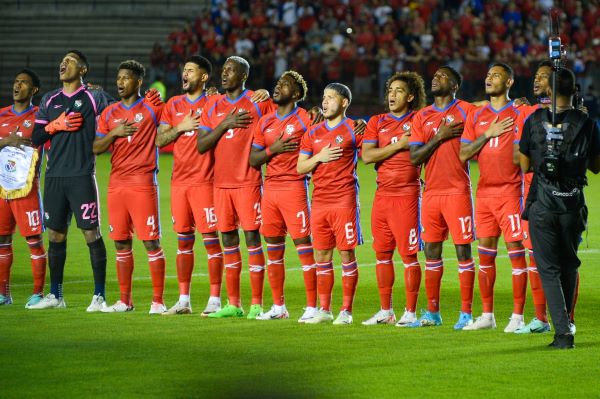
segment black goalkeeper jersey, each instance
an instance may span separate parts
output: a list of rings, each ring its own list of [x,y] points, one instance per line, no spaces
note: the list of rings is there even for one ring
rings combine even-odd
[[[45,94],[40,103],[32,139],[36,146],[50,140],[46,173],[46,177],[67,177],[91,175],[95,172],[95,156],[92,151],[96,133],[96,118],[114,99],[104,91],[87,89],[84,85],[71,94],[65,94],[61,88]],[[62,112],[77,112],[82,114],[84,122],[79,130],[72,132],[59,132],[50,136],[44,129],[47,124],[57,118]]]

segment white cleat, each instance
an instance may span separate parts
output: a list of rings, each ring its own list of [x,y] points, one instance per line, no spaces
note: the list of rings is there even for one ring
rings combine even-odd
[[[417,320],[416,312],[411,312],[405,309],[405,312],[395,325],[397,326],[395,327],[408,327],[413,326],[418,323],[418,318]]]
[[[53,294],[49,294],[42,299],[36,304],[31,306],[27,309],[39,309],[60,308],[66,308],[66,304],[63,297],[58,298]]]
[[[576,333],[576,325],[572,322],[569,323],[569,328],[572,335],[575,335]]]
[[[352,313],[346,310],[342,310],[332,324],[335,325],[348,325],[353,323],[353,320]]]
[[[389,324],[392,325],[396,323],[396,319],[393,309],[385,310],[382,309],[373,316],[367,320],[362,322],[363,325]]]
[[[204,310],[201,314],[202,317],[208,317],[209,314],[215,313],[221,310],[221,301],[219,297],[210,297],[206,306]]]
[[[467,331],[487,329],[496,329],[496,323],[495,318],[493,313],[485,313],[481,316],[476,318],[476,320],[469,324],[465,325],[462,329],[463,331]]]
[[[298,323],[305,323],[316,316],[319,310],[315,307],[306,307],[304,312],[300,319],[298,319]]]
[[[105,300],[103,296],[99,295],[93,295],[92,301],[85,311],[90,312],[100,312],[107,308],[107,305]]]
[[[166,306],[162,303],[152,302],[149,312],[149,314],[161,314],[167,311],[167,310]]]
[[[331,311],[327,311],[323,309],[319,309],[312,318],[307,319],[303,322],[306,324],[317,324],[325,322],[329,322],[333,321],[333,316]]]
[[[273,305],[269,311],[265,313],[262,313],[256,317],[256,320],[266,320],[285,319],[289,319],[289,314],[285,306],[286,305]]]
[[[101,312],[106,313],[117,313],[133,311],[134,310],[134,306],[130,305],[128,305],[120,300],[119,299],[116,303],[108,307],[102,309]]]
[[[165,312],[161,314],[164,316],[182,314],[191,314],[192,312],[191,306],[190,304],[186,302],[178,301],[176,304]]]
[[[509,319],[509,324],[505,327],[504,332],[507,333],[513,333],[518,329],[525,327],[524,317],[523,315],[515,314],[513,313]]]

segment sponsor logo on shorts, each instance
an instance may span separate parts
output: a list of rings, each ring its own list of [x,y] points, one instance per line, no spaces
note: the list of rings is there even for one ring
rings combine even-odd
[[[171,217],[172,221],[172,224],[175,224],[176,222],[174,216]]]

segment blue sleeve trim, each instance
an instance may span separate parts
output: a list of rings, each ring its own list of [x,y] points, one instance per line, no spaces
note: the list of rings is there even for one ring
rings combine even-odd
[[[461,137],[460,142],[465,143],[472,143],[472,141],[464,138],[462,138]]]
[[[312,151],[301,150],[300,153],[305,155],[312,156],[313,152],[312,154]]]
[[[425,144],[424,142],[409,142],[409,146],[416,145],[417,145],[421,146]]]

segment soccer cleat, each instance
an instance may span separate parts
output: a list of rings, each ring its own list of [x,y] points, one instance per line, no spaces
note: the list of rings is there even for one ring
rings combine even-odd
[[[348,325],[353,323],[353,320],[352,313],[346,310],[342,310],[337,317],[333,322],[332,324],[335,325]]]
[[[473,323],[472,314],[463,312],[461,311],[460,313],[458,322],[454,325],[454,329],[457,330],[461,330],[465,328],[467,326],[472,324]]]
[[[522,327],[515,330],[514,333],[519,334],[542,333],[547,332],[551,330],[550,324],[548,322],[544,322],[536,318],[534,318],[530,323]]]
[[[394,312],[392,309],[386,310],[381,309],[373,316],[367,320],[362,322],[363,325],[392,324],[395,324],[396,320]]]
[[[180,301],[179,301],[169,309],[165,312],[161,314],[164,316],[170,315],[185,314],[190,314],[193,312],[189,303],[184,303]]]
[[[5,305],[11,305],[12,303],[12,297],[9,295],[7,296],[0,294],[0,306]]]
[[[149,312],[149,314],[161,314],[167,311],[167,310],[166,306],[163,303],[153,302],[152,301],[151,306]]]
[[[413,327],[421,327],[434,326],[438,326],[442,325],[442,319],[439,311],[435,312],[425,311],[422,315],[417,324],[410,326]]]
[[[576,325],[572,322],[570,322],[569,325],[570,331],[573,336],[576,334]]]
[[[61,308],[66,308],[66,303],[64,302],[64,298],[58,298],[53,294],[49,294],[43,298],[36,304],[29,307],[28,309],[36,309]]]
[[[486,329],[492,329],[496,328],[496,322],[493,313],[486,313],[479,317],[473,322],[470,324],[465,326],[462,330],[464,331],[468,331]]]
[[[317,310],[315,314],[312,318],[307,319],[303,322],[306,324],[316,324],[320,323],[333,321],[333,316],[331,311],[327,311],[321,308],[321,309]]]
[[[519,315],[513,313],[509,319],[509,324],[505,327],[504,332],[507,333],[513,333],[518,329],[522,328],[525,326],[524,319],[523,315]]]
[[[210,297],[206,306],[204,310],[201,314],[202,317],[206,317],[210,314],[217,312],[221,310],[221,302],[220,298],[216,297]]]
[[[263,309],[261,305],[259,304],[252,304],[248,312],[247,319],[253,320],[257,318],[259,315],[263,313]]]
[[[262,313],[256,317],[256,320],[266,320],[285,319],[289,319],[289,314],[285,306],[286,305],[273,305],[269,311],[265,313]]]
[[[92,301],[85,311],[90,312],[99,312],[107,308],[106,302],[103,296],[101,295],[93,295]]]
[[[572,349],[575,347],[574,342],[574,336],[570,333],[565,333],[567,334],[563,334],[557,335],[555,333],[554,340],[547,346],[556,349]]]
[[[36,293],[38,294],[34,294],[29,297],[26,304],[25,303],[25,308],[29,309],[31,306],[35,305],[40,302],[43,298],[43,293]]]
[[[318,311],[319,310],[315,307],[306,307],[304,312],[302,316],[298,319],[298,323],[304,323],[311,319],[315,317]]]
[[[400,319],[395,325],[397,326],[395,327],[412,327],[419,326],[417,317],[415,312],[411,312],[405,309],[404,313]]]
[[[133,311],[134,310],[134,306],[132,305],[128,305],[120,300],[119,299],[116,303],[110,306],[106,307],[101,310],[101,312],[106,313],[116,313]]]
[[[217,318],[242,317],[244,316],[244,312],[242,308],[241,307],[237,307],[228,303],[227,305],[218,311],[208,314],[208,316],[206,317],[213,318]]]

